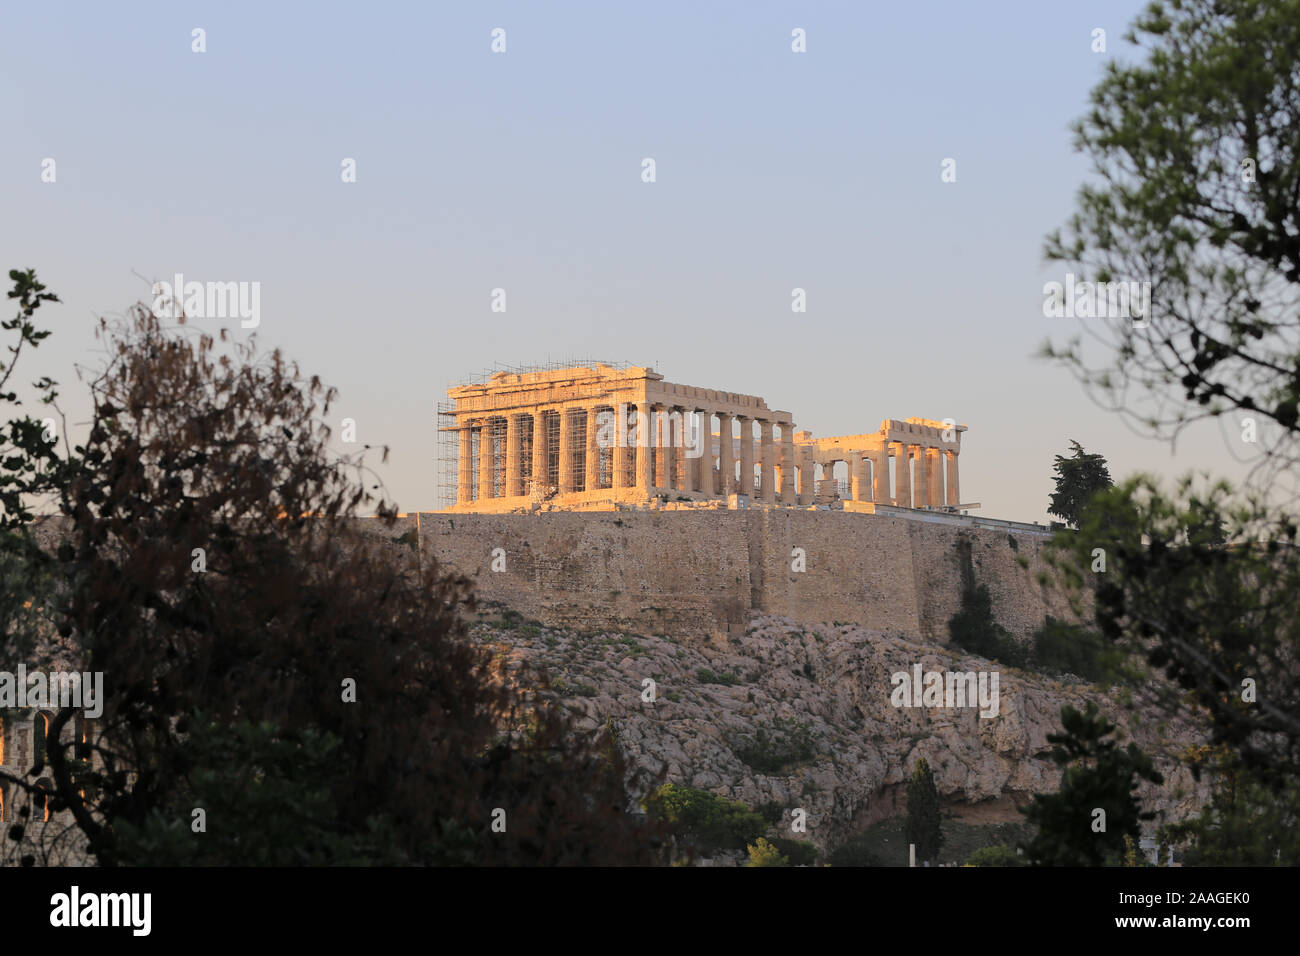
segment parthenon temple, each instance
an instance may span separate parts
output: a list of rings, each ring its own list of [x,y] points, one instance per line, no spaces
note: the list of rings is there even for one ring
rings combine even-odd
[[[446,512],[502,512],[544,509],[597,510],[632,507],[829,507],[868,512],[882,507],[955,511],[979,506],[959,503],[958,457],[964,424],[926,419],[884,420],[874,432],[817,439],[808,431],[796,431],[791,412],[772,409],[758,396],[670,383],[650,367],[594,363],[495,372],[479,382],[449,388],[439,411],[440,455]]]

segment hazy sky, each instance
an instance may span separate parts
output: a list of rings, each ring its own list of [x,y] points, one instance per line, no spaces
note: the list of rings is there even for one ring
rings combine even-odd
[[[1094,406],[1067,372],[1031,357],[1041,340],[1075,331],[1080,320],[1043,318],[1042,286],[1065,272],[1042,261],[1042,236],[1065,221],[1088,171],[1068,132],[1109,57],[1134,55],[1121,38],[1142,2],[905,3],[601,2],[278,4],[263,3],[24,3],[7,5],[0,33],[0,266],[33,267],[65,304],[47,311],[55,332],[24,378],[46,372],[63,381],[73,419],[86,409],[70,368],[96,361],[93,318],[151,296],[147,278],[261,282],[260,344],[280,348],[342,392],[335,417],[356,419],[360,441],[392,446],[381,476],[403,510],[437,508],[435,408],[448,383],[492,366],[591,356],[654,366],[670,381],[760,395],[818,436],[873,431],[883,418],[950,417],[964,423],[961,495],[991,517],[1044,521],[1054,458],[1073,438],[1108,457],[1116,479],[1135,471],[1240,473],[1215,426],[1170,446],[1132,435],[1118,418]],[[807,290],[807,314],[791,313],[791,289]],[[1106,28],[1108,53],[1091,52],[1093,28]],[[490,311],[492,289],[506,289],[507,312]],[[807,53],[791,52],[792,29],[806,30]],[[940,182],[943,159],[956,159],[957,182]],[[356,183],[340,181],[344,158],[356,160]],[[644,157],[655,159],[657,182],[641,182]],[[505,29],[506,53],[492,53],[492,29]],[[205,30],[206,53],[192,52],[192,29]],[[56,182],[40,181],[46,158],[55,159]]]

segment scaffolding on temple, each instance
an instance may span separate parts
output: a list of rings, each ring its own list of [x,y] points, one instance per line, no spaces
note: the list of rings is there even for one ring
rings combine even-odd
[[[451,401],[438,401],[436,419],[437,440],[435,470],[438,486],[438,498],[440,510],[451,507],[458,502],[458,485],[459,431],[456,427],[455,403]]]
[[[586,460],[589,446],[586,416],[581,410],[570,410],[562,422],[560,412],[544,412],[539,430],[530,415],[519,416],[519,448],[522,488],[518,491],[540,501],[562,492],[588,490]],[[486,425],[469,429],[470,459],[476,464],[468,471],[469,494],[459,494],[460,425],[452,401],[439,401],[437,413],[437,462],[438,498],[441,508],[453,507],[459,500],[504,497],[514,490],[506,486],[510,416],[495,416]],[[502,373],[518,375],[603,366],[620,371],[639,366],[623,361],[611,361],[589,358],[574,358],[521,365],[499,363],[466,379],[449,384],[449,388],[489,384],[494,376]],[[597,485],[609,488],[613,484],[614,448],[598,444]],[[489,470],[483,471],[482,441],[489,441]],[[624,479],[630,485],[636,482],[630,455]],[[572,473],[561,474],[561,461],[571,462]],[[562,443],[571,454],[562,456]],[[539,441],[543,455],[536,454]],[[604,407],[613,416],[613,406]]]
[[[588,357],[519,365],[512,365],[504,363],[494,363],[493,368],[485,368],[477,374],[464,379],[447,383],[449,388],[488,384],[493,376],[499,373],[516,374],[529,374],[553,371],[560,371],[576,368],[585,368],[594,369],[604,366],[620,371],[635,367],[650,367],[648,366],[637,366],[625,361],[610,361]]]

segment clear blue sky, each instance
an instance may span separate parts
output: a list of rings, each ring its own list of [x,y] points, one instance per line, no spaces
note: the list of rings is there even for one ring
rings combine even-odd
[[[70,366],[96,362],[92,318],[150,296],[142,276],[261,282],[260,338],[341,389],[336,418],[355,418],[360,440],[393,449],[381,476],[403,510],[437,508],[434,410],[447,384],[498,361],[519,364],[580,355],[655,365],[669,380],[761,395],[819,436],[874,430],[884,417],[951,417],[965,424],[961,495],[991,517],[1044,520],[1053,458],[1072,438],[1109,457],[1116,478],[1140,469],[1172,475],[1194,468],[1239,476],[1216,427],[1196,431],[1177,447],[1137,437],[1086,398],[1068,373],[1030,357],[1045,336],[1070,333],[1079,321],[1042,317],[1042,285],[1065,271],[1042,262],[1042,237],[1066,218],[1088,170],[1067,132],[1109,57],[1133,55],[1121,39],[1140,2],[903,3],[556,3],[24,3],[7,5],[0,34],[0,266],[33,267],[64,300],[37,368],[63,381],[74,420],[84,409]],[[791,288],[807,289],[808,313],[791,314]],[[1091,52],[1092,28],[1107,29],[1108,53]],[[508,312],[490,312],[490,291],[506,288]],[[656,159],[657,183],[641,183],[641,158]],[[357,183],[339,181],[343,158],[356,158]],[[490,52],[492,28],[506,29],[507,53]],[[790,52],[794,27],[807,31],[807,54]],[[956,158],[957,183],[941,183],[940,163]],[[207,53],[191,52],[192,28],[206,30]],[[41,183],[41,161],[56,159],[57,182]]]

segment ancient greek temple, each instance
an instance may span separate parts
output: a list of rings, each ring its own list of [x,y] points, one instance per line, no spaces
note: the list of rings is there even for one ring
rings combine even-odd
[[[445,511],[496,512],[545,508],[600,510],[621,507],[835,507],[866,512],[882,507],[954,510],[979,506],[960,503],[957,465],[964,425],[927,419],[885,420],[875,432],[827,438],[796,430],[790,411],[773,410],[758,396],[666,382],[653,368],[593,362],[565,366],[495,372],[474,383],[451,387],[439,411],[440,459]]]

